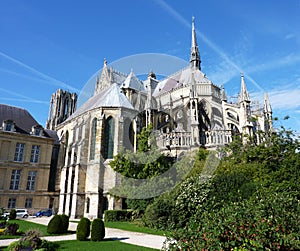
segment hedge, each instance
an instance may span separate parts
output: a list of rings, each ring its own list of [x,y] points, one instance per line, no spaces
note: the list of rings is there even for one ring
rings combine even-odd
[[[105,222],[125,221],[131,221],[132,217],[132,211],[126,210],[106,210],[104,213],[104,218]]]

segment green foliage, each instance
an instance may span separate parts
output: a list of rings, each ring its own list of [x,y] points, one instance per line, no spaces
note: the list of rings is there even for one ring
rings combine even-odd
[[[141,152],[146,152],[150,149],[152,144],[154,140],[152,132],[153,128],[152,124],[147,127],[143,127],[141,133],[137,135],[138,143],[138,151]]]
[[[58,246],[58,245],[45,240],[40,239],[40,234],[41,234],[39,230],[32,229],[25,232],[24,236],[23,236],[17,241],[10,244],[8,248],[9,251],[24,250],[38,250],[49,251],[53,251],[57,250]]]
[[[161,196],[154,201],[153,205],[148,207],[145,214],[148,218],[147,224],[156,227],[170,228],[169,226],[177,228],[170,236],[173,241],[169,246],[169,250],[300,250],[300,202],[300,147],[298,139],[289,131],[283,129],[277,133],[260,133],[261,145],[249,137],[247,145],[243,145],[241,139],[237,137],[225,152],[227,156],[223,158],[213,176],[207,176],[206,182],[198,182],[205,178],[203,170],[197,180],[196,173],[182,183],[171,193]],[[163,201],[170,201],[169,208],[163,206]],[[162,207],[168,209],[163,212]],[[165,220],[168,224],[162,224]],[[202,169],[198,166],[197,171]],[[174,198],[175,204],[171,202]],[[196,165],[202,162],[197,161]]]
[[[15,209],[11,209],[9,216],[9,219],[12,220],[16,219],[16,210]]]
[[[147,206],[152,204],[153,202],[153,198],[145,199],[128,199],[127,197],[126,202],[127,205],[130,209],[138,211],[143,212],[146,210]]]
[[[105,230],[104,221],[103,223],[102,219],[96,218],[98,219],[94,219],[91,225],[91,240],[94,241],[100,241],[104,239],[105,235]]]
[[[82,241],[86,241],[90,234],[90,225],[91,223],[89,219],[84,217],[82,217],[77,226],[76,232],[76,236],[77,240]]]
[[[170,245],[169,250],[178,250],[179,245],[184,250],[232,250],[235,248],[249,250],[299,250],[300,246],[300,230],[299,223],[300,205],[298,200],[293,194],[287,193],[273,193],[269,191],[263,191],[255,193],[251,199],[233,203],[229,203],[220,210],[207,210],[199,211],[190,221],[186,228],[177,230],[172,237],[178,241]]]
[[[125,221],[131,221],[132,215],[133,210],[107,210],[104,212],[104,216],[105,222]]]
[[[52,219],[49,222],[47,228],[47,232],[50,234],[54,234],[63,233],[63,224],[62,219],[60,215],[54,215]]]
[[[69,216],[68,216],[64,214],[60,215],[62,222],[62,233],[66,233],[68,232],[69,222]]]
[[[19,228],[19,225],[16,223],[10,223],[6,224],[6,225],[4,233],[6,235],[16,235],[17,232]]]
[[[138,179],[150,179],[156,177],[170,169],[173,160],[165,156],[160,153],[159,149],[155,146],[152,133],[152,126],[148,126],[143,128],[141,132],[138,136],[138,150],[134,153],[130,151],[122,150],[118,153],[110,163],[113,170],[119,173],[124,177]],[[117,194],[121,194],[128,198],[136,198],[136,193],[144,193],[144,191],[133,190],[132,188],[134,180],[126,179],[122,179],[122,186],[117,187],[110,191],[112,195]],[[127,205],[132,209],[137,210],[144,211],[148,205],[152,203],[153,199],[142,199],[136,200],[130,199],[132,200],[126,200]],[[146,187],[145,190],[152,190],[154,189]]]
[[[158,229],[173,229],[174,226],[176,221],[176,217],[174,214],[175,210],[175,199],[173,196],[168,193],[165,194],[156,198],[152,204],[148,206],[142,218],[144,224],[149,227],[151,228]]]
[[[5,209],[0,207],[0,220],[6,220],[7,217],[3,214],[7,211]]]

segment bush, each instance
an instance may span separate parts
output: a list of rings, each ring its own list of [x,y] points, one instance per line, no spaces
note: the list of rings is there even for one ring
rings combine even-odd
[[[62,233],[66,233],[68,232],[69,222],[69,217],[67,215],[63,214],[61,215],[60,215],[62,222]]]
[[[15,209],[11,209],[9,216],[9,219],[12,220],[16,219],[16,210]]]
[[[241,250],[300,250],[300,230],[299,226],[300,204],[294,193],[277,193],[261,191],[248,200],[237,202],[233,202],[225,206],[221,209],[217,208],[213,210],[204,210],[198,213],[190,220],[188,225],[184,229],[180,229],[171,237],[177,239],[176,243],[171,244],[168,250],[178,250],[178,246],[184,250],[234,250],[234,248]]]
[[[148,227],[156,229],[173,229],[175,224],[175,219],[177,219],[177,217],[173,217],[173,212],[175,208],[175,203],[176,197],[169,193],[165,193],[154,200],[153,204],[149,205],[146,210],[142,218],[144,224]]]
[[[43,240],[40,238],[40,234],[39,230],[33,230],[35,229],[31,230],[28,230],[22,238],[17,241],[10,244],[8,248],[9,251],[24,250],[38,250],[49,251],[53,251],[57,250],[58,246],[57,244],[49,242],[50,241]]]
[[[132,211],[124,210],[106,210],[104,214],[105,214],[104,218],[105,222],[125,221],[131,221],[132,215]]]
[[[16,235],[18,228],[19,230],[19,225],[16,223],[10,223],[12,224],[8,224],[6,227],[4,234],[7,235]]]
[[[47,228],[47,232],[50,234],[54,234],[63,233],[63,226],[62,217],[61,219],[60,215],[54,215],[54,216],[50,221],[48,224]]]
[[[88,240],[87,239],[90,234],[90,220],[88,218],[82,217],[77,226],[76,233],[77,240],[82,241]]]
[[[105,230],[104,221],[103,223],[102,219],[96,218],[98,219],[94,219],[91,225],[91,240],[94,241],[102,241],[105,236]]]

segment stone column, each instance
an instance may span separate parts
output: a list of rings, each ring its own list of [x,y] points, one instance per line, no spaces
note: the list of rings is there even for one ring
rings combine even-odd
[[[63,214],[64,212],[63,206],[64,198],[66,192],[65,190],[66,174],[66,168],[67,168],[65,165],[64,168],[63,166],[61,170],[60,187],[59,203],[59,207],[58,214]]]

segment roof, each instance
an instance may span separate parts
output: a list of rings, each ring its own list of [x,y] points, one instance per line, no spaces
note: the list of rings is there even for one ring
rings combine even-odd
[[[33,126],[39,125],[39,124],[32,116],[28,111],[22,108],[7,105],[3,104],[0,104],[0,126],[2,126],[2,123],[7,120],[12,120],[15,124],[16,131],[22,133],[29,134],[31,131]]]
[[[191,68],[193,67],[188,66],[180,71],[168,77],[160,82],[159,83],[153,93],[153,96],[159,96],[159,95],[169,91],[178,87],[188,85],[192,85],[193,81],[195,81],[196,84],[201,83],[211,83],[211,81],[210,80],[206,78],[205,74],[199,69]],[[193,76],[194,80],[192,80]]]
[[[44,129],[44,135],[45,135],[55,140],[54,142],[55,144],[59,144],[59,139],[57,133],[57,131],[52,130],[48,129]]]
[[[80,115],[88,111],[96,108],[105,107],[121,107],[130,109],[134,110],[134,108],[123,93],[122,93],[118,84],[115,83],[113,84],[107,88],[102,90],[97,94],[93,96],[89,99],[70,116],[66,121],[71,120],[71,119]]]
[[[132,70],[130,73],[122,84],[121,87],[123,88],[127,88],[139,91],[146,92],[146,90],[142,82],[139,80],[137,78],[133,72]]]

